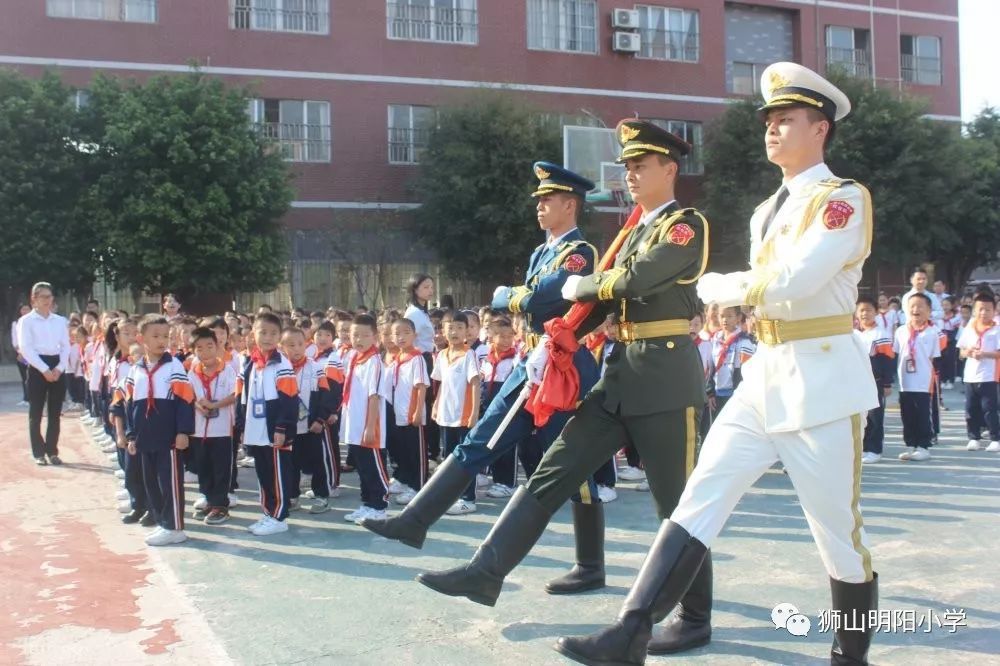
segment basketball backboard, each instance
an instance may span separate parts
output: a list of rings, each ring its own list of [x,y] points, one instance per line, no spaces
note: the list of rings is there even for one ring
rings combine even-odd
[[[625,183],[625,166],[615,163],[620,147],[613,129],[607,128],[566,125],[563,129],[563,143],[564,167],[593,181],[596,185],[596,189],[587,195],[587,200],[594,203],[610,203],[624,210],[630,204]]]

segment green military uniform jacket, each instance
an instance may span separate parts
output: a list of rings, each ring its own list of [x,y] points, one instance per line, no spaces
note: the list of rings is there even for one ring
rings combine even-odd
[[[709,246],[709,229],[706,219],[694,208],[682,209],[673,201],[648,225],[636,225],[619,252],[611,269],[582,278],[577,285],[575,297],[580,302],[597,301],[597,306],[578,330],[581,334],[593,330],[612,312],[622,321],[649,322],[664,320],[689,320],[701,312],[694,283],[706,268]],[[604,391],[604,409],[623,416],[642,415],[701,406],[705,403],[705,382],[701,360],[690,334],[644,339],[617,345],[607,361],[605,374],[592,391]]]

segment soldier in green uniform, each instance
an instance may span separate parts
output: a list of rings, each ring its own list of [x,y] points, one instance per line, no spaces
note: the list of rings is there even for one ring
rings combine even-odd
[[[706,219],[694,208],[681,209],[673,194],[680,158],[690,152],[689,144],[650,122],[635,119],[620,122],[616,130],[622,151],[618,161],[627,167],[627,185],[642,214],[624,242],[611,268],[586,277],[570,276],[561,290],[566,299],[597,304],[576,333],[580,336],[597,327],[610,312],[618,316],[621,342],[607,361],[605,375],[585,397],[524,488],[519,488],[470,562],[464,566],[442,572],[418,574],[417,581],[441,593],[493,606],[505,577],[532,548],[552,516],[583,482],[625,443],[634,443],[642,458],[660,519],[671,515],[694,464],[698,420],[705,398],[701,360],[689,334],[689,322],[700,310],[694,284],[706,267],[709,248],[709,231]],[[708,643],[710,635],[711,561],[708,557],[677,612],[661,630],[651,648],[662,653],[677,652]],[[545,356],[541,345],[528,362],[529,377],[536,382]]]

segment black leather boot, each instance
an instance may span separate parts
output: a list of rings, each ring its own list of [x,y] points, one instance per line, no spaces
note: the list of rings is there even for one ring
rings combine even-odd
[[[668,617],[667,621],[653,629],[653,636],[648,645],[647,652],[651,655],[662,655],[678,653],[706,645],[711,640],[711,614],[713,594],[712,590],[713,578],[711,555],[710,550],[706,555],[699,570],[687,592],[683,597],[676,612]]]
[[[475,479],[475,474],[465,470],[454,456],[449,455],[401,513],[383,521],[364,519],[360,524],[367,529],[386,538],[398,541],[410,547],[418,549],[422,548],[428,530],[457,500],[468,486]]]
[[[548,582],[545,588],[549,594],[572,594],[585,591],[603,588],[605,584],[604,553],[604,535],[605,525],[603,503],[599,502],[588,504],[572,502],[573,517],[576,552],[576,562],[574,567],[565,575]]]
[[[504,578],[515,568],[531,549],[541,535],[552,516],[522,485],[515,493],[470,562],[464,566],[440,572],[427,572],[419,574],[415,580],[440,593],[451,596],[463,596],[477,603],[493,607],[500,593]]]
[[[689,535],[683,527],[667,520],[662,525],[614,624],[586,637],[561,637],[554,648],[565,656],[580,663],[591,665],[640,665],[644,663],[653,625],[663,619],[684,595],[701,565],[707,550],[703,544]]]
[[[878,608],[878,574],[873,572],[873,579],[869,582],[855,584],[831,579],[832,609],[840,615],[842,628],[836,631],[831,656],[831,664],[838,666],[868,666],[868,651],[871,643],[873,632],[869,622],[870,612]],[[853,630],[857,627],[863,627],[863,631]]]

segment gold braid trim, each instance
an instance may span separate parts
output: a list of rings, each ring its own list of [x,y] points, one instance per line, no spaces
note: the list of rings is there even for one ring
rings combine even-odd
[[[508,309],[513,313],[521,313],[521,304],[524,299],[533,292],[527,286],[517,286],[511,288],[511,294],[508,306]]]
[[[614,286],[629,270],[624,267],[617,267],[606,271],[601,281],[597,294],[598,300],[604,301],[613,300],[613,292]]]
[[[692,277],[688,279],[681,279],[677,280],[677,284],[685,285],[693,283],[699,279],[704,273],[707,268],[709,258],[710,244],[709,225],[707,220],[700,211],[692,209],[690,212],[698,218],[702,224],[704,235],[701,261],[698,272]]]
[[[870,255],[873,237],[873,209],[870,191],[864,186],[856,182],[853,184],[861,190],[865,207],[864,217],[865,231],[865,247],[863,251],[857,259],[847,264],[844,268],[852,268],[864,262],[866,258]]]
[[[746,304],[752,306],[761,306],[764,302],[764,295],[767,288],[777,275],[776,273],[770,273],[758,279],[750,287],[746,295]]]

